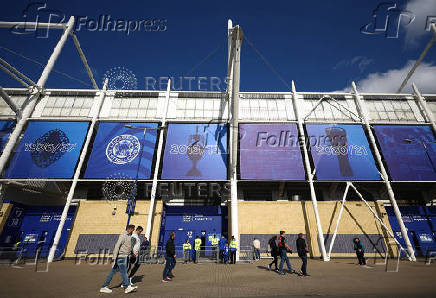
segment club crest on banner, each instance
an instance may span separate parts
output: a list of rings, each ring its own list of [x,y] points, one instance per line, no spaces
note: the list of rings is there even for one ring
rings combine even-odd
[[[111,140],[107,146],[106,151],[106,155],[108,159],[111,163],[120,164],[125,164],[130,162],[134,160],[137,156],[141,148],[140,143],[137,137],[132,135],[127,134],[123,134],[115,137]]]

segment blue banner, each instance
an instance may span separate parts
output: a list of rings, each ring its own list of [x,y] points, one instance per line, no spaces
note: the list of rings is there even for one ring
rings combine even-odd
[[[4,175],[5,178],[72,178],[83,143],[86,136],[89,122],[66,122],[30,121],[16,152],[10,162],[10,164]]]
[[[3,149],[7,142],[11,133],[14,128],[16,123],[15,122],[14,120],[9,120],[11,121],[0,121],[0,155],[3,151]]]
[[[381,148],[382,153],[393,181],[436,181],[436,149],[435,138],[429,126],[374,125],[374,130]]]
[[[206,180],[227,180],[227,124],[169,124],[163,161],[162,179]]]
[[[23,248],[23,257],[34,257],[38,246],[41,246],[41,256],[46,257],[53,242],[54,237],[60,221],[63,210],[63,206],[26,206],[13,202],[13,207],[0,236],[0,247],[10,247],[21,240],[20,248]],[[76,209],[76,206],[70,206],[55,255],[55,257],[60,257],[67,243],[69,232],[73,223]]]
[[[240,124],[240,170],[242,179],[275,180],[305,180],[305,172],[298,140],[298,136],[296,124]]]
[[[134,179],[138,173],[138,179],[149,179],[151,175],[151,169],[155,148],[158,124],[156,123],[131,123],[109,122],[101,122],[99,126],[85,173],[84,178],[101,178]]]
[[[361,125],[317,124],[307,124],[306,126],[308,141],[316,173],[317,180],[379,180],[381,179],[364,132]]]
[[[159,246],[164,246],[169,238],[172,231],[176,234],[175,240],[174,240],[178,257],[182,257],[182,244],[188,239],[193,249],[196,236],[203,238],[205,247],[210,250],[212,246],[211,241],[214,236],[220,240],[222,234],[226,234],[228,229],[228,223],[227,218],[228,212],[227,207],[221,206],[165,206],[162,214],[162,218],[159,239]],[[206,256],[211,256],[210,252]]]

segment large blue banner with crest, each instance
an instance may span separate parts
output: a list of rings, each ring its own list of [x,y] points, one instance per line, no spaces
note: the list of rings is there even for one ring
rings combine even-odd
[[[155,148],[158,123],[133,123],[111,122],[102,122],[99,126],[97,134],[93,144],[92,152],[89,159],[85,173],[84,178],[119,179],[134,179],[138,172],[138,179],[149,179],[151,174],[151,169]]]
[[[163,161],[162,179],[206,180],[227,180],[227,124],[199,124],[169,124]]]
[[[70,178],[73,176],[75,167],[85,138],[88,130],[89,122],[61,122],[39,121],[30,121],[16,152],[10,162],[10,164],[4,175],[7,178]]]

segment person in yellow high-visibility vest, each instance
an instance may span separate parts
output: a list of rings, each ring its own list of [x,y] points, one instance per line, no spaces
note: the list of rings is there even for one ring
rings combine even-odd
[[[192,245],[191,247],[188,237],[183,245],[184,264],[188,263],[190,260]]]
[[[229,246],[230,252],[230,263],[232,264],[236,264],[236,259],[237,243],[234,236],[232,236],[230,242]]]
[[[213,253],[214,258],[218,261],[218,244],[219,240],[214,233],[212,240],[211,238],[211,242]]]
[[[196,236],[196,238],[194,242],[195,258],[195,263],[198,263],[198,259],[199,257],[201,244],[202,242],[200,238],[198,237],[200,236]]]

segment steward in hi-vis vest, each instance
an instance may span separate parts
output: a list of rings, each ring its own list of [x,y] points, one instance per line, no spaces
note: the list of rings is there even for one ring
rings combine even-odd
[[[196,238],[194,242],[195,258],[195,263],[198,263],[199,256],[201,244],[202,242],[200,238],[198,237],[200,236],[196,236]]]
[[[232,264],[236,264],[236,259],[237,243],[234,237],[235,236],[232,236],[230,242],[229,246],[230,252],[230,263]]]
[[[212,240],[211,238],[211,242],[213,253],[214,260],[215,258],[217,263],[218,261],[218,255],[219,257],[218,251],[219,253],[218,248],[219,239],[216,236],[214,233]]]
[[[191,251],[192,247],[189,241],[189,239],[186,239],[185,243],[183,245],[183,251],[184,259],[184,263],[186,263],[190,261]]]
[[[216,236],[215,234],[211,240],[211,242],[212,246],[216,247],[218,244],[219,240]]]

